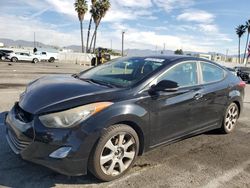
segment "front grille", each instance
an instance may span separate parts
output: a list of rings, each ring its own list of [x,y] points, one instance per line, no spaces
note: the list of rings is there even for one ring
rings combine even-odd
[[[7,140],[10,146],[14,152],[18,154],[28,146],[30,145],[31,141],[26,141],[18,139],[8,128],[7,131]]]
[[[15,112],[16,118],[22,122],[27,123],[31,122],[33,120],[33,116],[32,114],[25,111],[17,104],[16,104],[15,108]]]

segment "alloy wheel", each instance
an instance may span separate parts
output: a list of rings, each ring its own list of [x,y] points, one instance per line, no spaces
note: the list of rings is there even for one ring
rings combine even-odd
[[[100,158],[100,165],[102,170],[106,175],[117,176],[123,172],[129,167],[136,155],[136,143],[134,138],[128,133],[118,133],[118,134],[108,140],[103,148]]]
[[[228,110],[225,118],[225,128],[229,131],[230,131],[235,127],[238,117],[238,109],[236,105],[232,105]]]

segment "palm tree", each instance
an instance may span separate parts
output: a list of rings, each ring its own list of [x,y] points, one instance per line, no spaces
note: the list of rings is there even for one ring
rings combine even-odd
[[[92,5],[91,6],[91,10],[90,11],[91,15],[89,23],[88,32],[87,37],[86,52],[90,52],[89,45],[90,31],[91,31],[92,21],[93,19],[92,12],[95,12],[95,6],[96,0],[91,0]]]
[[[250,32],[250,18],[246,23],[245,28],[247,31],[247,37],[245,49],[244,54],[243,62],[244,62],[246,55],[248,45]]]
[[[84,52],[84,48],[83,35],[83,26],[82,28],[83,24],[82,24],[83,22],[85,13],[88,11],[87,1],[85,0],[76,0],[74,4],[75,8],[75,10],[78,14],[78,16],[80,23],[81,37],[82,53]]]
[[[236,34],[237,34],[239,39],[238,50],[238,62],[240,65],[240,52],[241,38],[242,36],[245,32],[245,26],[243,25],[239,25],[236,29]]]
[[[92,36],[90,47],[91,50],[93,44],[94,44],[93,49],[93,53],[95,50],[97,34],[97,30],[101,21],[104,16],[105,18],[105,16],[111,5],[109,0],[99,0],[97,1],[96,1],[94,5],[91,6],[93,6],[92,11],[92,16],[95,24],[95,28],[94,32]]]

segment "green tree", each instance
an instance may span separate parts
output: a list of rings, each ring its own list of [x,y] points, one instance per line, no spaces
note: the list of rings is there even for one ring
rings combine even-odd
[[[74,4],[75,10],[77,12],[80,23],[81,37],[82,52],[84,52],[84,48],[83,35],[83,22],[85,14],[88,10],[88,8],[86,0],[76,0]]]
[[[93,20],[95,24],[95,29],[93,34],[92,37],[90,45],[90,50],[92,47],[93,44],[93,53],[95,50],[97,34],[97,31],[101,21],[105,16],[107,12],[111,6],[110,1],[108,0],[97,0],[93,5],[92,3],[91,15],[92,13]]]
[[[174,51],[174,54],[179,55],[183,55],[184,54],[182,49],[176,49],[178,50]]]
[[[243,61],[244,63],[244,61],[247,56],[246,56],[249,39],[250,31],[250,18],[246,23],[245,28],[247,31],[247,37],[245,49],[244,54]],[[247,64],[247,59],[246,62]]]
[[[240,57],[241,54],[240,53],[241,37],[242,37],[246,30],[245,26],[243,25],[239,25],[236,29],[236,34],[237,34],[239,39],[238,46],[238,63],[242,63],[240,61],[241,58]]]

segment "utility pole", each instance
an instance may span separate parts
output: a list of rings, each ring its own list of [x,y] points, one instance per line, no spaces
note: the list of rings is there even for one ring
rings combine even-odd
[[[163,55],[165,53],[165,49],[166,45],[164,42]]]
[[[125,32],[123,30],[122,35],[122,56],[124,56],[124,36]]]
[[[225,62],[227,62],[229,49],[226,49],[226,53]]]
[[[36,36],[34,31],[34,48],[36,48]]]
[[[111,45],[110,43],[111,46],[110,47],[112,51],[112,38],[111,40]]]

